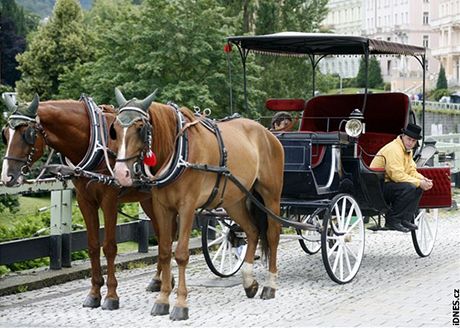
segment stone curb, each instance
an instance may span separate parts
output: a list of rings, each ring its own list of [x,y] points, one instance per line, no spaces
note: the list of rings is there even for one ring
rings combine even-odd
[[[39,268],[16,272],[8,275],[0,279],[0,296],[3,296],[26,291],[29,291],[60,284],[74,280],[86,278],[91,276],[91,268],[89,259],[72,261],[72,267],[68,268],[63,268],[59,270],[52,270],[48,268]],[[158,259],[158,246],[150,247],[148,253],[132,253],[118,254],[115,261],[117,270],[123,270],[142,263],[149,264],[156,263]],[[191,253],[196,253],[201,251],[201,238],[192,238],[189,247]],[[106,266],[104,257],[101,257],[101,264],[104,275],[106,272]]]

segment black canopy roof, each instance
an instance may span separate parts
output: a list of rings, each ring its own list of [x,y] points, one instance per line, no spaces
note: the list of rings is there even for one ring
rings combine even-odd
[[[412,55],[416,56],[425,54],[425,48],[416,46],[380,40],[371,39],[367,37],[322,33],[283,32],[274,34],[251,36],[233,36],[227,38],[228,42],[234,43],[244,49],[251,50],[255,52],[276,55],[300,56],[309,55],[358,55],[365,54],[367,48],[370,54],[391,54]]]

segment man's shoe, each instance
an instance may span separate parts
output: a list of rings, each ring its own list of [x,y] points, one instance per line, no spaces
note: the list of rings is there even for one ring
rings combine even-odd
[[[394,230],[406,233],[410,231],[409,229],[405,227],[400,223],[387,223],[386,222],[385,227],[391,230]]]
[[[403,220],[401,224],[405,227],[411,230],[417,230],[418,228],[418,226],[408,221],[404,220]]]

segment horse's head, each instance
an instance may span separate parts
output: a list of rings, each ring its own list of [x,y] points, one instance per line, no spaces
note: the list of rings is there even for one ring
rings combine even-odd
[[[8,186],[12,186],[22,184],[25,175],[29,173],[31,165],[40,158],[43,154],[45,144],[41,135],[37,133],[36,124],[36,115],[39,102],[39,98],[37,94],[29,105],[21,104],[17,105],[11,97],[7,94],[4,99],[7,106],[12,113],[9,117],[7,123],[2,131],[2,138],[6,148],[1,175],[1,181]]]
[[[122,94],[119,89],[115,88],[116,98],[119,108],[117,118],[110,128],[110,136],[116,143],[117,153],[117,157],[114,171],[115,177],[122,186],[131,186],[133,183],[133,176],[139,174],[143,168],[144,162],[144,157],[150,152],[152,128],[150,122],[148,109],[155,98],[156,90],[149,96],[142,100],[134,99],[127,101]]]

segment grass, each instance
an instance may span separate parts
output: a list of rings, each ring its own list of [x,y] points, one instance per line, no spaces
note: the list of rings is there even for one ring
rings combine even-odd
[[[40,208],[48,208],[50,205],[50,196],[44,197],[34,197],[20,196],[19,199],[20,207],[19,211],[15,213],[11,213],[10,211],[6,210],[0,215],[0,226],[8,227],[12,227],[20,220],[25,216],[36,214]]]

